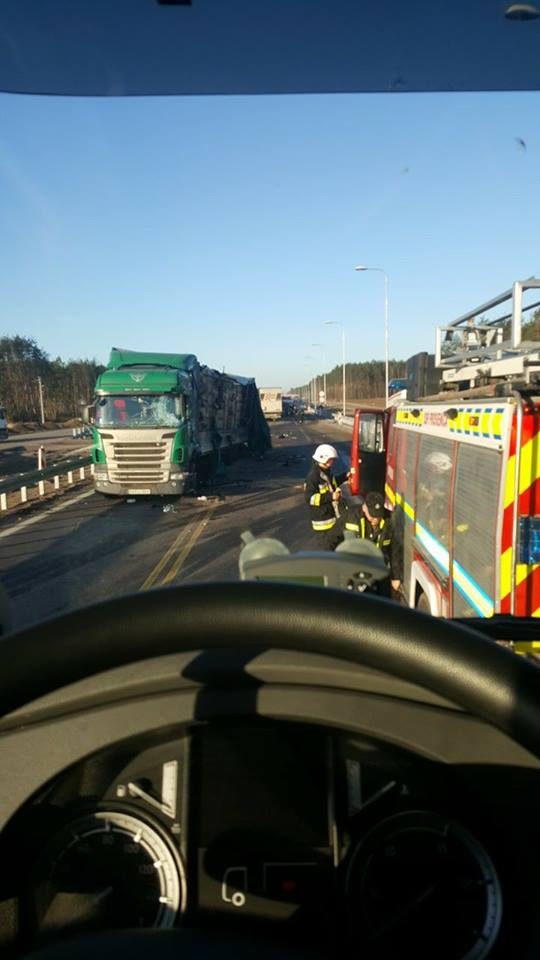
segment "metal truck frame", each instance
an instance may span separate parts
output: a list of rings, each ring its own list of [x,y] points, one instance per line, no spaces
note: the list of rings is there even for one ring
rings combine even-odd
[[[515,281],[510,289],[459,317],[448,325],[439,327],[436,332],[435,366],[442,371],[442,380],[444,384],[461,388],[473,387],[497,380],[518,379],[530,384],[540,370],[540,343],[522,341],[523,313],[539,307],[540,299],[524,307],[523,294],[528,290],[540,289],[540,280],[533,277],[526,280]],[[484,316],[507,301],[511,301],[511,311],[491,318]],[[509,323],[510,336],[505,338],[505,326]]]

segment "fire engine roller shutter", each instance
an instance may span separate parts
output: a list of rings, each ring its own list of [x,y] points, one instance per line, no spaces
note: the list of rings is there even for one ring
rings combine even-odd
[[[414,474],[418,437],[406,431],[399,431],[399,438],[397,460],[397,470],[396,499],[394,515],[394,523],[402,535],[398,540],[403,543],[403,568],[405,581],[407,585],[412,559],[412,547],[414,528],[414,506],[415,502],[414,487]]]
[[[497,516],[502,455],[497,451],[460,443],[457,464],[454,499],[454,565],[453,588],[453,615],[457,617],[470,616],[488,616],[493,614],[495,591],[496,521]]]
[[[431,436],[421,436],[417,474],[416,509],[416,541],[435,573],[444,578],[449,576],[449,514],[451,470],[453,458],[453,441]]]

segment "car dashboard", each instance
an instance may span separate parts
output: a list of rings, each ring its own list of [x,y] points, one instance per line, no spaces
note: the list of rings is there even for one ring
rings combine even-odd
[[[1,835],[2,880],[0,926],[4,956],[16,956],[60,936],[111,929],[184,926],[216,931],[254,934],[309,946],[320,956],[344,955],[437,957],[449,960],[503,956],[529,956],[530,945],[539,942],[536,904],[540,886],[537,873],[538,836],[534,812],[539,778],[531,771],[516,772],[512,783],[503,767],[445,765],[343,730],[252,717],[165,728],[122,740],[69,766],[20,807]],[[516,803],[516,791],[523,790],[523,803]]]

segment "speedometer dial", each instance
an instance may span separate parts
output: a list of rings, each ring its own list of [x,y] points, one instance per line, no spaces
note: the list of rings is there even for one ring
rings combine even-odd
[[[186,890],[184,872],[180,858],[159,829],[136,817],[120,811],[100,811],[70,823],[56,836],[38,866],[32,891],[33,911],[38,935],[66,929],[70,932],[135,927],[171,927],[184,907]]]
[[[366,957],[411,956],[418,960],[484,960],[492,948],[498,933],[502,912],[502,898],[496,871],[483,846],[461,826],[438,815],[423,811],[415,811],[392,816],[376,826],[356,847],[350,863],[347,880],[352,935]]]

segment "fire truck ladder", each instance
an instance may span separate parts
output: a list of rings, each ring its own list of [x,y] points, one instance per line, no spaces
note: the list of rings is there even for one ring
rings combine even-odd
[[[472,388],[490,380],[519,380],[527,383],[537,379],[540,372],[540,341],[522,341],[522,330],[523,314],[540,306],[540,300],[523,307],[523,291],[540,288],[540,280],[532,277],[526,280],[515,281],[511,289],[465,314],[446,326],[438,327],[436,335],[435,366],[442,371],[442,383],[465,384]],[[483,315],[508,301],[512,302],[511,312],[489,319]]]

